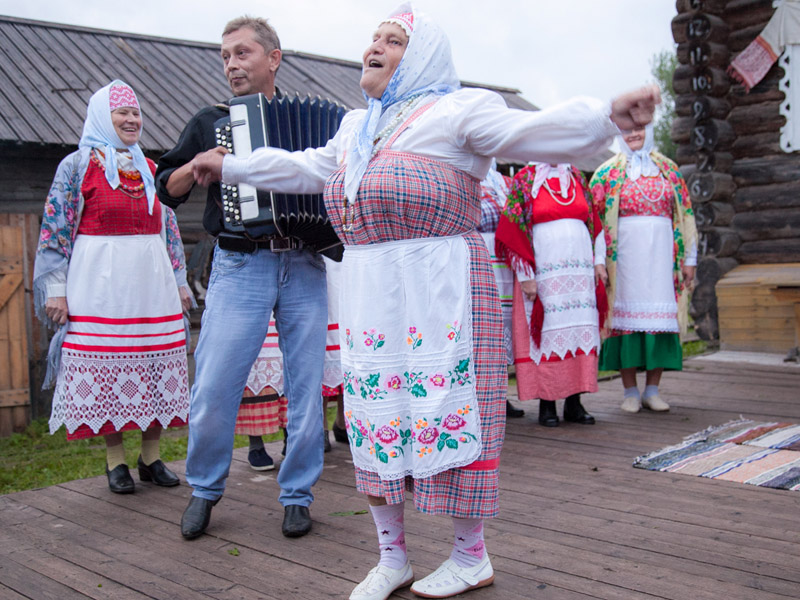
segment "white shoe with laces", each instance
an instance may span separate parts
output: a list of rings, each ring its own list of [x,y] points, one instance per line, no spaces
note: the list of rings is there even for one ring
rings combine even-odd
[[[669,411],[670,407],[668,403],[661,399],[658,394],[653,394],[642,399],[642,406],[647,409],[657,412],[664,412]]]
[[[405,565],[400,569],[393,569],[387,566],[379,565],[370,570],[366,578],[355,587],[349,598],[351,600],[386,600],[397,589],[411,584],[414,578],[410,562],[406,561]]]
[[[494,582],[494,572],[487,552],[481,562],[473,567],[464,568],[457,565],[452,559],[448,559],[435,571],[426,577],[417,581],[412,585],[411,590],[415,595],[426,598],[447,598],[474,589],[487,586]]]

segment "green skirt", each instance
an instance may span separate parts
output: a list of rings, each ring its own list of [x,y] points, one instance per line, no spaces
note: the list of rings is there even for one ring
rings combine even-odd
[[[682,370],[682,348],[678,333],[665,333],[653,334],[642,332],[635,332],[607,338],[603,343],[599,360],[599,370],[606,371],[616,371],[627,368],[635,368],[647,370],[652,370],[662,368],[666,370]]]

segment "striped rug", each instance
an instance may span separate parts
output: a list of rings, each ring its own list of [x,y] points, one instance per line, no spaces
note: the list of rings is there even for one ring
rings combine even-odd
[[[786,422],[763,422],[741,419],[718,426],[714,426],[685,438],[683,442],[636,458],[633,467],[650,470],[685,474],[792,491],[800,490],[800,425]]]

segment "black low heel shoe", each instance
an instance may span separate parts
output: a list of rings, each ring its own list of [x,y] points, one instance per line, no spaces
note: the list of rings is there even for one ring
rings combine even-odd
[[[516,408],[507,400],[506,403],[506,414],[507,418],[520,418],[524,416],[524,410]]]
[[[580,401],[580,395],[578,394],[566,398],[564,408],[564,413],[563,417],[565,421],[570,422],[587,425],[595,424],[595,418],[585,410]]]
[[[539,424],[545,427],[557,427],[559,424],[559,419],[557,415],[555,401],[550,401],[540,400],[539,409],[539,415],[538,420]]]
[[[121,464],[110,471],[106,464],[106,472],[110,491],[119,494],[127,494],[134,493],[135,489],[135,483],[126,464]]]
[[[346,429],[338,426],[334,423],[332,427],[332,431],[334,436],[335,441],[341,443],[348,444],[349,440],[348,435]]]
[[[145,465],[140,455],[137,461],[138,470],[140,481],[152,482],[156,485],[166,487],[171,487],[179,485],[180,481],[177,475],[167,468],[165,464],[159,459],[149,465]]]
[[[181,523],[181,533],[184,538],[188,540],[195,539],[204,533],[209,524],[211,511],[214,506],[219,502],[220,498],[213,500],[192,496],[189,503],[182,516]]]

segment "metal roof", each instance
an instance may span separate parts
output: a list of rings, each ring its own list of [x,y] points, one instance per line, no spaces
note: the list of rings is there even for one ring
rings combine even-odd
[[[0,142],[34,143],[76,146],[81,134],[88,102],[93,92],[116,78],[124,80],[136,90],[145,120],[141,146],[148,151],[158,153],[172,148],[185,124],[198,109],[229,98],[230,90],[222,71],[218,44],[187,41],[10,17],[0,15]],[[351,109],[366,106],[359,87],[361,63],[285,50],[276,82],[284,93],[298,93],[331,98]],[[537,108],[520,96],[519,90],[464,82],[465,86],[491,89],[501,94],[510,107],[533,111]]]

